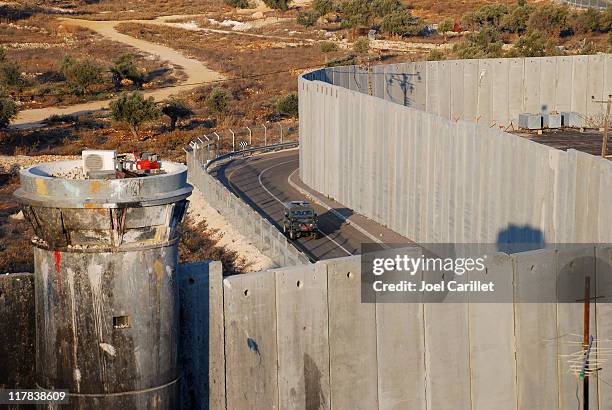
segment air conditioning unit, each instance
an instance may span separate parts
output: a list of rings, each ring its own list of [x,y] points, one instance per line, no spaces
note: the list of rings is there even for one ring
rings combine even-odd
[[[115,171],[117,154],[115,150],[82,150],[83,170],[85,175],[92,173]]]

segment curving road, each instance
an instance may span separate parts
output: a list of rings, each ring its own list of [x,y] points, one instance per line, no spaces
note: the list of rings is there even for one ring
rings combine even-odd
[[[118,23],[133,22],[144,22],[140,20],[114,21],[98,21],[68,18],[60,18],[65,25],[74,25],[90,29],[110,40],[126,44],[148,54],[154,55],[184,71],[187,78],[178,86],[145,91],[145,96],[151,96],[157,100],[162,100],[172,95],[197,87],[197,83],[208,82],[223,79],[223,75],[208,68],[201,62],[195,59],[186,57],[184,54],[169,47],[138,39],[118,32],[115,28]],[[54,114],[61,115],[77,114],[97,111],[108,108],[110,100],[103,100],[73,105],[65,107],[49,107],[37,109],[25,110],[20,112],[12,125],[17,127],[39,123]],[[159,24],[163,24],[162,20]]]
[[[298,150],[288,150],[282,152],[235,159],[221,167],[213,174],[226,186],[279,228],[282,229],[283,212],[283,203],[287,201],[305,199],[305,195],[294,187],[306,188],[298,179],[299,156]],[[398,243],[410,243],[409,240],[386,228],[330,200],[324,199],[331,210],[317,204],[312,204],[319,217],[320,239],[302,238],[297,240],[297,246],[314,259],[318,260],[349,256],[360,253],[361,244],[379,241]]]

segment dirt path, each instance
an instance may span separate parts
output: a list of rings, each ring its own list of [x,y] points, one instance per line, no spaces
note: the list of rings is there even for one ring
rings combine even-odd
[[[183,84],[176,87],[154,90],[143,92],[147,96],[151,96],[158,100],[162,100],[171,95],[197,87],[192,84],[223,79],[223,75],[208,68],[199,61],[188,57],[171,48],[135,38],[118,32],[115,28],[117,24],[131,21],[96,21],[66,18],[61,18],[66,25],[76,25],[90,29],[111,40],[129,45],[143,52],[154,55],[170,63],[183,70],[187,77]],[[51,107],[21,111],[12,126],[27,127],[40,122],[54,114],[61,115],[76,114],[97,111],[108,107],[110,100],[104,100],[62,107]],[[138,19],[132,22],[140,22]]]

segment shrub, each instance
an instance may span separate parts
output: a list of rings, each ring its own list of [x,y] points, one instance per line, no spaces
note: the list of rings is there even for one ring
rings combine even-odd
[[[138,87],[140,87],[144,81],[142,73],[137,68],[134,62],[132,54],[124,54],[116,60],[110,70],[112,74],[112,79],[116,89],[121,88],[121,82],[126,79],[131,81]]]
[[[266,5],[271,8],[284,11],[288,10],[288,1],[290,0],[263,0]]]
[[[404,10],[404,7],[400,1],[401,0],[372,0],[372,10],[374,14],[378,17],[382,18],[389,14],[400,11]]]
[[[22,80],[21,76],[20,69],[17,63],[13,61],[3,61],[0,65],[0,81],[4,86],[11,87],[15,87],[21,84]]]
[[[275,110],[279,113],[287,116],[294,117],[298,117],[299,108],[298,101],[298,95],[294,92],[283,97],[276,101],[275,106]]]
[[[173,98],[168,100],[162,108],[161,112],[165,115],[169,117],[171,122],[171,130],[175,130],[178,119],[188,118],[194,114],[190,107],[182,100]]]
[[[530,30],[539,30],[549,34],[558,34],[563,30],[567,28],[567,21],[569,13],[569,9],[565,6],[561,6],[551,3],[545,3],[545,4],[537,8],[532,12],[528,21],[527,28]]]
[[[438,61],[445,60],[446,58],[445,54],[441,51],[437,49],[433,49],[428,53],[427,57],[427,61]]]
[[[2,63],[6,61],[6,53],[3,47],[0,47],[0,63]]]
[[[313,9],[317,12],[319,16],[323,16],[331,12],[335,9],[335,6],[333,0],[314,0],[313,4],[312,5]]]
[[[320,49],[322,53],[327,53],[337,51],[338,47],[337,47],[336,43],[329,41],[324,41],[320,43]]]
[[[327,63],[326,62],[326,67],[330,67],[347,66],[356,64],[355,57],[356,56],[351,55],[344,57],[335,59]]]
[[[308,11],[304,12],[299,12],[296,19],[297,23],[305,27],[310,27],[315,25],[319,17],[319,14],[315,11]]]
[[[526,35],[522,36],[514,45],[513,49],[508,53],[510,57],[539,57],[554,54],[554,45],[548,36],[541,31],[535,30]]]
[[[526,5],[519,5],[510,10],[510,12],[503,17],[500,23],[500,28],[506,31],[513,33],[522,33],[526,31],[528,23],[530,16],[534,9],[533,6],[525,4]]]
[[[101,67],[94,62],[87,59],[79,60],[66,56],[61,64],[60,71],[68,83],[76,92],[78,94],[82,95],[87,94],[91,87],[95,84],[102,82],[101,74],[102,70]]]
[[[5,128],[9,125],[11,120],[17,115],[18,109],[16,104],[9,96],[2,92],[0,92],[0,128]]]
[[[499,33],[495,30],[490,28],[483,28],[480,32],[474,33],[468,33],[461,42],[454,45],[453,50],[460,59],[481,58],[495,58],[503,56],[502,45],[503,45],[499,37]]]
[[[66,114],[53,114],[44,121],[45,123],[50,124],[58,124],[71,123],[75,122],[79,119],[78,118],[72,115]]]
[[[356,53],[361,54],[365,54],[369,52],[370,46],[370,40],[366,37],[359,37],[353,44],[353,49]]]
[[[450,19],[446,19],[439,24],[438,27],[437,31],[440,33],[444,33],[455,30],[454,29],[454,22]]]
[[[485,26],[498,27],[502,18],[508,13],[508,9],[506,5],[502,4],[489,4],[483,6],[476,10],[465,13],[461,19],[464,26],[471,30],[477,30]]]
[[[226,4],[232,7],[238,8],[245,9],[250,7],[248,0],[224,0],[225,4]]]
[[[424,25],[421,19],[411,15],[409,11],[395,11],[385,16],[382,21],[381,26],[381,30],[387,33],[404,36],[417,35],[424,29]]]
[[[370,1],[368,0],[346,0],[340,5],[340,10],[342,17],[341,25],[344,27],[349,27],[354,28],[362,26],[368,26],[373,18],[373,13]]]
[[[125,123],[128,125],[134,137],[138,137],[138,129],[144,123],[158,119],[160,115],[160,111],[156,106],[153,97],[145,98],[140,92],[133,92],[131,93],[124,93],[110,103],[111,115],[113,120]]]
[[[221,113],[226,112],[229,106],[229,96],[227,91],[221,88],[214,88],[208,96],[206,101],[209,109],[215,113]]]

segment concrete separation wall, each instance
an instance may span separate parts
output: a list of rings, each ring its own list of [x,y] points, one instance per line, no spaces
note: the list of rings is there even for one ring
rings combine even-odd
[[[578,406],[575,395],[577,377],[570,373],[566,355],[578,349],[573,335],[582,333],[582,304],[526,303],[386,303],[361,303],[360,257],[349,257],[259,273],[211,279],[211,293],[222,299],[223,308],[211,313],[210,322],[213,329],[224,329],[225,338],[224,365],[211,368],[211,378],[225,381],[226,407],[221,399],[219,408],[236,409],[258,408],[301,409],[509,409],[572,409]],[[496,254],[487,260],[488,275],[508,278],[518,299],[531,291],[536,283],[541,290],[555,294],[558,280],[573,258],[587,257],[598,261],[592,272],[575,272],[583,281],[585,273],[603,278],[612,276],[609,262],[612,249],[583,248],[577,251],[541,250],[512,255]],[[612,328],[612,313],[607,304],[592,304],[594,337],[608,341]],[[592,408],[608,409],[612,387],[591,378]],[[604,380],[612,370],[606,368],[598,375]]]
[[[225,186],[206,171],[203,163],[199,161],[200,156],[199,149],[193,147],[187,153],[188,172],[190,183],[197,187],[204,195],[209,203],[215,208],[232,224],[239,228],[244,235],[251,239],[255,247],[272,260],[278,266],[289,266],[310,263],[308,257],[294,247],[278,229],[238,197],[228,190]]]
[[[304,79],[311,81],[320,81],[362,93],[367,94],[371,83],[372,95],[382,99],[432,113],[454,121],[463,120],[489,126],[500,127],[517,126],[519,113],[532,113],[573,111],[583,115],[586,124],[600,124],[605,110],[605,105],[592,101],[606,99],[612,90],[612,54],[587,55],[556,57],[465,60],[417,62],[373,66],[371,72],[357,66],[327,68],[304,75]]]
[[[574,110],[590,118],[597,116],[601,106],[590,102],[590,96],[612,95],[612,55],[498,60],[476,60],[417,63],[374,67],[373,83],[373,96],[364,94],[367,90],[359,79],[368,77],[355,67],[319,70],[300,78],[300,169],[302,181],[314,189],[417,242],[476,242],[497,243],[520,242],[612,242],[612,225],[605,222],[612,204],[612,165],[609,161],[573,150],[563,152],[490,127],[493,123],[505,125],[521,111],[539,111],[543,104],[550,110]],[[552,75],[552,84],[544,83]]]

